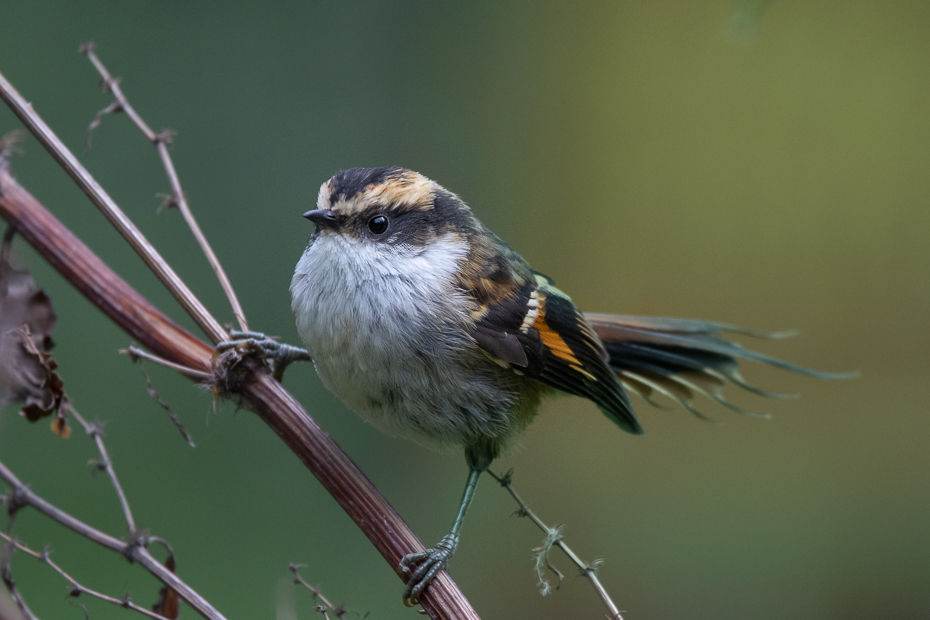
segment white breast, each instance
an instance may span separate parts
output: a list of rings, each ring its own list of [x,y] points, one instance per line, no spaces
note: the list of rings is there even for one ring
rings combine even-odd
[[[463,354],[473,355],[477,347],[465,330],[472,301],[454,285],[454,276],[469,249],[465,241],[449,235],[423,247],[398,247],[325,231],[312,242],[299,261],[291,284],[292,304],[300,336],[308,348],[324,384],[356,412],[383,429],[420,440],[459,441],[471,417],[487,417],[480,411],[471,412],[473,401],[490,397],[484,376],[473,378],[483,385],[475,385],[462,366]]]

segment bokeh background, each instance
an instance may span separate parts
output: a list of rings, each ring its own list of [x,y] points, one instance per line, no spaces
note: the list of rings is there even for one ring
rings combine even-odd
[[[222,293],[176,212],[155,213],[168,185],[153,150],[122,115],[105,119],[88,154],[82,151],[87,123],[110,101],[77,45],[91,39],[137,109],[155,129],[177,129],[173,155],[192,206],[233,280],[253,326],[296,343],[287,288],[311,226],[301,218],[324,180],[341,167],[399,164],[422,172],[463,196],[480,217],[587,310],[713,319],[766,329],[799,328],[798,339],[758,344],[763,351],[825,370],[861,370],[860,380],[824,383],[757,366],[745,370],[757,385],[804,394],[798,401],[771,401],[731,392],[738,404],[775,415],[764,422],[704,404],[719,425],[638,403],[645,437],[624,436],[587,401],[566,398],[547,404],[517,450],[495,468],[515,468],[515,486],[546,521],[565,524],[566,538],[585,559],[604,558],[601,578],[628,618],[930,618],[930,437],[928,371],[930,288],[930,5],[924,2],[474,2],[130,3],[3,0],[0,69],[69,145],[223,322],[233,320]],[[256,417],[221,403],[164,369],[148,367],[157,390],[178,412],[198,444],[191,450],[149,396],[139,370],[116,352],[130,341],[22,244],[17,255],[53,298],[60,317],[55,353],[69,393],[85,416],[106,421],[108,447],[140,524],[174,544],[181,576],[232,618],[315,618],[309,595],[289,585],[288,562],[306,563],[305,576],[333,598],[376,618],[418,618],[400,604],[400,581],[307,470]],[[484,480],[450,571],[483,618],[603,618],[603,609],[589,586],[557,551],[552,557],[568,578],[550,597],[539,596],[530,556],[542,534],[515,517],[509,496]],[[290,370],[284,383],[368,474],[427,544],[437,541],[450,524],[466,473],[461,455],[436,453],[377,433],[344,408],[306,366]],[[97,453],[82,434],[61,441],[42,423],[30,425],[9,408],[0,417],[0,458],[39,493],[77,516],[119,536],[125,529],[109,482],[84,464]],[[140,291],[188,326],[180,308],[32,138],[14,163],[19,180]],[[151,605],[159,587],[140,569],[24,511],[14,532],[37,549],[49,543],[58,562],[89,586]],[[69,587],[48,568],[20,554],[12,566],[21,589],[40,617],[84,617],[66,598]],[[93,618],[123,618],[127,612],[85,599]],[[20,126],[3,107],[0,133]]]

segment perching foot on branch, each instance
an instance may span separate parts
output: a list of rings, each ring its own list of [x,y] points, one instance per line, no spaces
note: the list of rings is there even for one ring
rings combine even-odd
[[[447,567],[448,560],[457,550],[459,535],[453,533],[446,536],[432,549],[428,549],[422,552],[407,554],[400,560],[400,567],[405,572],[410,572],[410,564],[419,564],[408,581],[402,593],[404,604],[409,607],[419,604],[419,597],[428,585],[433,581],[440,571]]]
[[[284,371],[289,364],[296,361],[312,361],[308,351],[298,347],[282,343],[260,332],[230,330],[230,340],[219,342],[214,349],[213,358],[215,362],[220,355],[231,350],[254,354],[262,358],[268,365],[274,378],[280,382],[283,376]]]

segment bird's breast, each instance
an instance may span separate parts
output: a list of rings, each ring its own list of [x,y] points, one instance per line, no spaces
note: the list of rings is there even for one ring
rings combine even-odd
[[[327,387],[353,409],[377,425],[393,431],[398,419],[424,404],[419,402],[458,372],[455,367],[465,350],[475,346],[467,332],[472,300],[455,286],[455,275],[468,250],[460,241],[440,239],[424,248],[398,248],[356,240],[336,234],[323,233],[310,244],[298,264],[291,284],[292,304],[300,336],[310,351],[318,372]]]

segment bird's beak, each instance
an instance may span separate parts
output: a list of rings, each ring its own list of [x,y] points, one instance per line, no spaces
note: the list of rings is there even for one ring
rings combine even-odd
[[[340,223],[332,210],[310,210],[303,214],[303,216],[315,224],[318,229],[323,228],[327,228],[336,231],[340,230]]]

